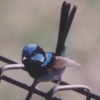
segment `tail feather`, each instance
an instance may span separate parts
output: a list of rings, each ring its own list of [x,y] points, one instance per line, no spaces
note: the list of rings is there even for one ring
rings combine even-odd
[[[56,50],[56,55],[60,56],[64,56],[64,51],[65,53],[66,47],[63,45],[65,45],[65,41],[69,31],[71,24],[75,14],[77,7],[75,6],[73,7],[71,11],[70,12],[71,4],[65,2],[62,4],[61,15],[60,22],[59,31],[58,40]]]
[[[66,2],[64,2],[62,6],[61,15],[59,29],[59,34],[58,39],[61,39],[61,36],[65,34],[60,34],[63,33],[64,33],[65,29],[68,19],[68,15],[71,5],[70,4],[66,4]]]

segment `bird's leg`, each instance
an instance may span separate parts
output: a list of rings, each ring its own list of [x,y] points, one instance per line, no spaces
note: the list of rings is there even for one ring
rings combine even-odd
[[[39,83],[41,83],[39,81],[35,80],[34,81],[29,90],[29,92],[25,100],[30,100],[33,94],[35,94],[32,92],[36,90],[34,89],[39,89],[35,86]]]
[[[36,88],[37,90],[37,87],[36,87],[38,83],[41,83],[37,80],[34,80],[33,85],[32,83],[31,89],[35,89]]]
[[[62,79],[62,75],[58,80],[58,82],[54,85],[53,89],[54,88],[59,85]]]
[[[52,87],[54,88],[50,88],[52,89],[47,92],[47,96],[46,99],[51,100],[54,93],[55,88],[59,85],[62,79],[62,75],[58,80],[58,82]]]

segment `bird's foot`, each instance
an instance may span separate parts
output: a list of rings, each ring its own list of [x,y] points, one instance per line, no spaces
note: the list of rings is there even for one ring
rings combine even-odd
[[[34,80],[33,85],[32,83],[31,89],[35,89],[39,90],[39,88],[37,86],[38,82],[39,84],[40,82],[36,80]]]
[[[62,99],[57,97],[53,97],[54,93],[55,93],[56,87],[54,87],[49,91],[48,91],[45,99],[48,100],[64,100]]]

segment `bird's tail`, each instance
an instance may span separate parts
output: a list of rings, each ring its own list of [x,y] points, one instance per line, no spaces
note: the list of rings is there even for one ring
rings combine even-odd
[[[56,55],[61,56],[65,56],[63,55],[64,53],[66,48],[65,47],[65,41],[69,31],[70,27],[72,23],[72,21],[74,17],[75,13],[77,9],[77,7],[75,6],[73,7],[71,11],[70,12],[71,4],[69,3],[63,2],[61,12],[60,24],[59,28],[59,32],[57,45],[56,50]]]

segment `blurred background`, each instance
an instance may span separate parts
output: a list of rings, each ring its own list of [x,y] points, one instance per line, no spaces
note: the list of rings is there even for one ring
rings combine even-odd
[[[48,0],[0,0],[0,55],[4,56],[17,62],[21,63],[21,53],[24,46],[29,43],[35,43],[39,45],[46,51],[51,51],[55,52],[55,48],[56,46],[59,27],[60,16],[61,10],[61,6],[64,0],[52,0],[54,1]],[[63,76],[63,80],[71,84],[81,84],[89,86],[92,89],[93,93],[100,95],[100,62],[100,1],[98,0],[67,0],[67,2],[72,4],[72,8],[75,4],[78,8],[73,21],[68,37],[66,41],[66,48],[67,46],[66,57],[67,57],[76,61],[80,63],[82,65],[79,67],[72,67],[67,69]],[[8,83],[2,80],[0,84],[0,100],[25,100],[26,96],[28,92],[22,89]],[[22,82],[28,84],[29,86],[32,84],[33,80],[28,74],[28,73],[21,70],[9,70],[11,71],[7,71],[3,74]],[[62,92],[56,93],[56,96],[63,98],[65,100],[84,100],[86,96],[84,96],[72,91],[68,91],[66,92]],[[48,83],[42,83],[38,85],[40,89],[41,89],[46,92],[47,92],[54,84],[50,82]],[[44,98],[34,95],[32,99],[37,100],[44,100]],[[0,61],[0,66],[6,65],[6,64]]]

